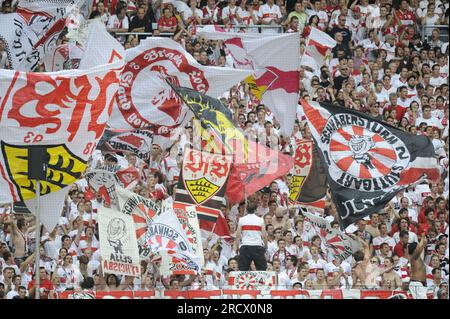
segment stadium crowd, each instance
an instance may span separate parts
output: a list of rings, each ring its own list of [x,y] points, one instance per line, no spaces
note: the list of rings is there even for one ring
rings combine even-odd
[[[90,0],[88,17],[92,19],[99,18],[126,48],[138,46],[140,40],[151,34],[171,37],[182,44],[201,65],[233,66],[220,41],[208,41],[195,35],[195,25],[219,24],[228,29],[243,32],[300,32],[302,55],[308,34],[313,26],[326,32],[338,42],[330,58],[319,70],[301,69],[300,96],[307,100],[326,102],[361,111],[412,134],[427,136],[432,141],[442,174],[441,182],[412,185],[398,194],[384,209],[348,227],[345,232],[356,235],[363,249],[341,262],[334,259],[321,239],[300,211],[289,207],[288,201],[291,173],[284,176],[237,205],[224,205],[222,210],[228,222],[232,236],[231,241],[212,234],[203,238],[205,266],[200,276],[159,276],[159,261],[142,261],[142,278],[103,274],[100,259],[97,220],[97,209],[102,203],[101,195],[90,192],[84,179],[71,186],[58,226],[52,230],[43,229],[40,271],[42,298],[53,297],[55,292],[88,288],[99,291],[170,289],[209,289],[226,286],[229,273],[239,269],[238,241],[233,241],[242,218],[251,210],[263,225],[262,234],[266,240],[259,257],[264,259],[267,269],[278,273],[278,289],[338,289],[407,290],[411,277],[407,243],[425,243],[424,258],[428,295],[438,299],[448,299],[449,171],[448,165],[449,139],[449,56],[448,39],[449,7],[448,0],[405,0],[399,1],[337,0],[245,0],[239,1],[191,0],[179,11],[176,4],[163,1],[116,1]],[[0,299],[25,298],[34,294],[35,225],[33,216],[14,212],[11,205],[4,205],[0,210]],[[258,103],[245,84],[241,83],[222,95],[221,100],[234,114],[235,123],[249,138],[292,155],[297,140],[312,138],[300,107],[292,136],[280,136],[278,121],[264,105]],[[116,163],[124,167],[135,164],[144,176],[134,191],[146,197],[159,200],[172,195],[180,170],[183,149],[192,139],[192,126],[186,126],[172,153],[154,144],[150,162],[145,166],[132,155],[123,156],[94,152],[92,167],[105,163]],[[328,195],[322,214],[338,228],[336,210]],[[16,1],[1,0],[1,13],[9,13],[15,10]],[[4,46],[0,39],[0,68],[9,68]],[[372,19],[372,3],[379,7],[379,17]],[[265,270],[252,263],[250,269]]]

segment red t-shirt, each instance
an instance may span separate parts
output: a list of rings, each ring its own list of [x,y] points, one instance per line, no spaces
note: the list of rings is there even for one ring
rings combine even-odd
[[[40,285],[41,289],[44,288],[44,291],[41,290],[40,298],[43,299],[48,299],[49,292],[54,289],[54,287],[52,283],[47,279],[43,280],[42,279]],[[35,280],[33,280],[29,282],[28,286],[28,290],[31,290],[33,287],[35,283]]]
[[[395,254],[400,257],[403,257],[404,255],[404,248],[402,243],[400,242],[399,242],[395,245],[394,250],[394,254]]]
[[[178,23],[177,19],[174,17],[167,18],[163,16],[163,17],[160,18],[158,22],[158,28],[160,27],[169,28],[176,27]]]

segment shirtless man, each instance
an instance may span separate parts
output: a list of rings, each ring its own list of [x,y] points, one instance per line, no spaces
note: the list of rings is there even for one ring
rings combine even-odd
[[[11,219],[5,223],[9,224],[11,228],[12,238],[13,244],[15,248],[14,257],[16,263],[20,268],[20,264],[28,257],[28,233],[32,230],[29,229],[27,219],[20,217],[16,219]]]
[[[374,259],[377,257],[371,257],[372,255],[368,243],[359,236],[356,236],[356,238],[361,244],[363,248],[363,251],[358,251],[353,255],[355,260],[358,264],[354,267],[353,276],[353,288],[373,289],[377,289],[378,287],[377,281],[378,277],[387,272],[390,272],[394,268],[393,264],[390,268],[380,268],[378,264],[378,259]]]
[[[408,250],[407,248],[408,257],[411,267],[411,280],[409,286],[410,292],[414,299],[427,299],[426,271],[426,267],[424,262],[422,258],[422,253],[427,243],[426,235],[422,234],[419,244],[415,243],[408,244]]]
[[[393,269],[384,273],[382,276],[382,285],[383,289],[390,290],[395,290],[401,288],[402,284],[402,281],[399,275]],[[384,260],[384,264],[385,268],[392,268],[394,264],[392,257],[386,257]]]

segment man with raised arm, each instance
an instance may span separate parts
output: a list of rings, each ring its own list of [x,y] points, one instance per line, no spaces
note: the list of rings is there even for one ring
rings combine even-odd
[[[419,244],[415,243],[409,243],[407,251],[411,269],[411,280],[409,286],[410,292],[414,299],[427,299],[426,268],[425,264],[422,258],[422,254],[427,243],[426,235],[422,234]]]

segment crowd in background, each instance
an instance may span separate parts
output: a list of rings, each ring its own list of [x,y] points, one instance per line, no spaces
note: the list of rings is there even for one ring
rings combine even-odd
[[[158,1],[116,1],[90,0],[88,11],[89,19],[100,19],[126,48],[136,47],[145,36],[159,35],[171,37],[182,45],[201,65],[233,66],[233,62],[220,41],[208,41],[195,35],[197,25],[218,24],[229,30],[244,32],[300,32],[301,57],[312,26],[325,31],[337,41],[329,60],[317,70],[301,68],[300,97],[308,100],[333,103],[345,108],[355,109],[412,134],[426,136],[432,141],[442,174],[441,182],[413,185],[398,194],[384,209],[350,226],[346,231],[359,237],[370,249],[370,279],[363,283],[354,272],[359,261],[353,255],[341,262],[334,258],[319,235],[298,209],[289,208],[288,199],[292,174],[285,175],[238,205],[224,205],[223,210],[233,236],[248,205],[256,205],[256,215],[263,218],[267,241],[264,252],[268,270],[275,271],[278,277],[277,289],[348,289],[407,290],[410,278],[407,245],[425,236],[427,241],[424,257],[428,293],[434,298],[448,298],[449,171],[448,167],[449,73],[448,37],[449,9],[448,0],[399,1],[337,0],[298,1],[292,0],[243,1],[190,0],[180,13],[175,3],[162,3]],[[233,248],[233,242],[213,235],[203,238],[205,265],[200,275],[163,277],[159,273],[160,261],[142,260],[142,277],[137,278],[103,273],[100,260],[97,219],[97,210],[102,201],[101,195],[91,191],[84,179],[71,186],[58,226],[52,230],[43,229],[40,276],[42,297],[52,297],[54,292],[87,288],[99,291],[171,289],[212,289],[226,286],[230,271],[238,271],[238,256]],[[11,205],[4,205],[0,210],[0,299],[24,298],[34,294],[35,223],[33,217],[13,211]],[[242,129],[246,136],[268,146],[293,155],[296,141],[312,137],[300,107],[292,136],[280,136],[278,122],[268,108],[258,102],[243,82],[221,95],[221,101],[233,112],[235,124]],[[154,144],[150,161],[145,165],[133,155],[122,156],[95,152],[91,165],[118,163],[121,167],[136,166],[143,176],[134,192],[157,201],[171,196],[179,174],[183,149],[192,139],[192,126],[187,125],[172,152]],[[323,216],[337,226],[337,210],[327,195]],[[0,14],[14,12],[16,1],[2,0]],[[8,68],[8,61],[4,45],[0,39],[0,68]],[[372,4],[378,5],[380,16],[374,21],[371,17]],[[139,35],[122,34],[127,32],[146,33]]]

